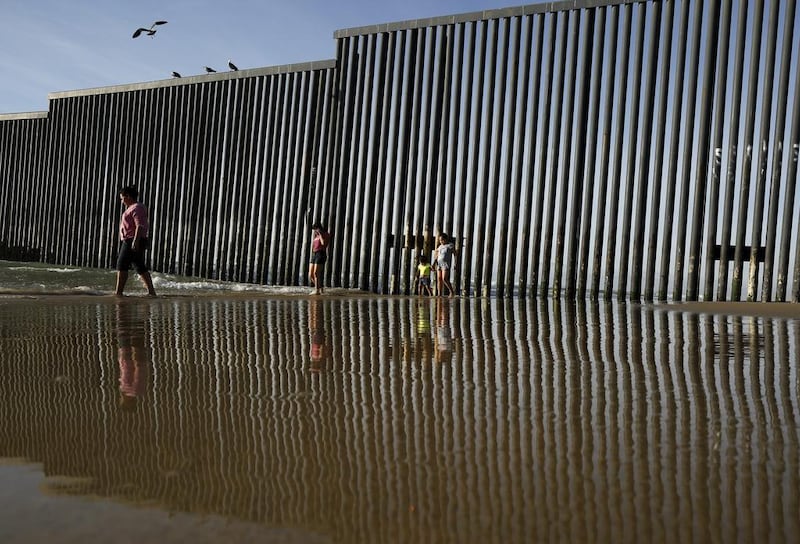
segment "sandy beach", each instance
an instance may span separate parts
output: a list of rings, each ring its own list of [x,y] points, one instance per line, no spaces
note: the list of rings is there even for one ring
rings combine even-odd
[[[795,509],[800,499],[798,368],[800,325],[797,304],[568,302],[549,299],[436,298],[380,295],[333,289],[318,297],[305,288],[269,289],[158,276],[162,294],[150,299],[137,284],[124,299],[108,295],[109,272],[7,265],[12,293],[0,296],[0,413],[1,542],[109,540],[120,533],[138,541],[183,542],[189,534],[198,542],[444,542],[523,543],[554,540],[576,542],[764,541],[764,534],[790,542],[800,531]],[[686,532],[703,519],[700,533]]]
[[[715,302],[679,302],[653,305],[655,308],[673,311],[689,312],[702,314],[741,316],[749,316],[800,319],[800,303],[782,302]]]

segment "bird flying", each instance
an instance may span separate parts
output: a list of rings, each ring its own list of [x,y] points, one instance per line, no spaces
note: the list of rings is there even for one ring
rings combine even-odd
[[[231,71],[237,71],[238,69],[238,68],[229,58],[228,63],[228,67],[229,67]]]
[[[207,73],[216,73],[216,70],[210,67],[206,66],[204,68]]]
[[[167,21],[159,20],[161,21],[156,21],[148,28],[141,27],[136,29],[136,30],[131,37],[135,39],[144,33],[152,37],[156,32],[156,27],[167,23]]]

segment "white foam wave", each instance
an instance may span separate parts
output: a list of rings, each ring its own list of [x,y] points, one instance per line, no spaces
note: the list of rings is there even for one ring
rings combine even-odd
[[[278,287],[243,283],[213,281],[211,280],[198,280],[190,281],[173,279],[169,277],[154,275],[153,280],[154,286],[157,290],[170,291],[221,292],[251,293],[268,294],[302,294],[307,293],[308,288],[282,286]]]
[[[41,272],[43,271],[57,273],[73,273],[80,272],[84,269],[76,268],[48,268],[28,266],[19,266],[15,267],[10,267],[7,269],[14,271],[26,271]]]

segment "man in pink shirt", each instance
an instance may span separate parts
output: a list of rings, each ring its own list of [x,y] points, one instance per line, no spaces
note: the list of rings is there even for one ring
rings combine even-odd
[[[145,263],[145,251],[149,246],[149,226],[147,210],[142,204],[137,201],[138,195],[137,189],[131,185],[120,190],[120,199],[125,208],[121,218],[119,227],[120,247],[116,270],[117,268],[116,296],[122,296],[131,266],[133,266],[147,289],[149,296],[156,296],[150,273]]]

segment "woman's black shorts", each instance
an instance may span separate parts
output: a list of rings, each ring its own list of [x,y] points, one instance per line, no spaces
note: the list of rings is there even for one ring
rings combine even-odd
[[[140,246],[136,252],[132,248],[133,239],[125,239],[120,245],[116,269],[119,271],[128,271],[132,265],[138,274],[142,274],[148,271],[145,261],[145,251],[149,246],[149,239],[140,239]]]
[[[322,250],[318,251],[312,253],[311,264],[323,265],[327,261],[327,256],[326,251]]]

